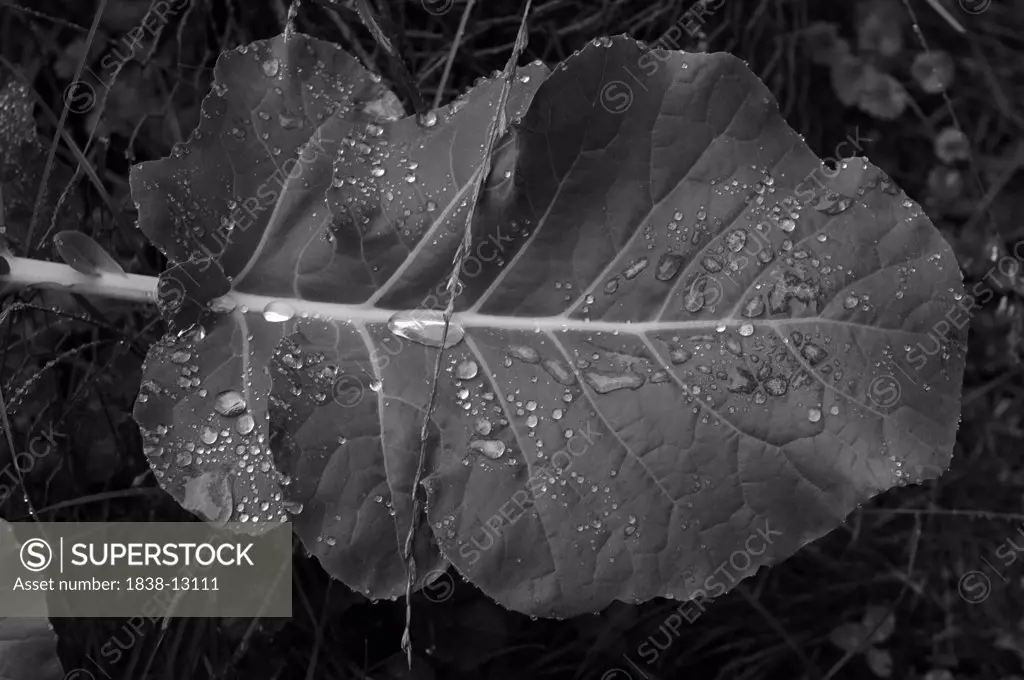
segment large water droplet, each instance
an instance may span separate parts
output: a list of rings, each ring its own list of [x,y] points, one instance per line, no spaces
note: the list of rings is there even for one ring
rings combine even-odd
[[[587,371],[583,375],[586,382],[599,394],[603,394],[622,389],[629,389],[636,390],[644,384],[645,379],[642,375],[630,372],[626,373],[610,373],[594,371]]]
[[[732,377],[731,383],[727,387],[728,391],[740,394],[751,394],[757,389],[758,383],[751,372],[743,368],[737,368],[735,373]]]
[[[245,413],[236,421],[235,426],[237,432],[242,435],[247,435],[253,431],[255,427],[255,422],[252,413]]]
[[[466,360],[459,364],[456,370],[456,377],[462,380],[470,380],[476,377],[479,371],[478,364],[472,360]]]
[[[282,128],[287,130],[291,130],[299,128],[303,125],[304,120],[301,116],[293,115],[287,115],[284,113],[279,113],[279,123]]]
[[[556,360],[544,360],[542,365],[546,372],[558,383],[567,386],[572,386],[576,384],[577,380],[575,375],[563,362]]]
[[[704,307],[705,301],[705,297],[703,292],[693,287],[686,295],[684,299],[684,307],[688,312],[693,313],[699,312]]]
[[[811,366],[815,366],[826,358],[827,358],[828,354],[824,349],[814,343],[808,342],[801,347],[801,353]]]
[[[218,436],[217,431],[209,426],[205,426],[200,434],[200,438],[203,443],[210,445],[216,443]]]
[[[180,364],[184,364],[188,362],[192,357],[192,353],[187,350],[175,350],[171,355],[170,359],[173,363]]]
[[[830,216],[836,215],[848,209],[852,205],[852,201],[849,197],[842,196],[833,191],[829,191],[813,205],[814,209]]]
[[[511,345],[507,351],[510,356],[526,363],[535,364],[540,362],[540,356],[536,349],[528,346],[520,345]]]
[[[711,256],[707,256],[702,259],[701,263],[706,270],[711,273],[716,273],[722,271],[722,264],[718,260]]]
[[[727,234],[725,241],[727,246],[732,252],[737,253],[741,251],[747,242],[747,234],[745,230],[741,229],[737,229]]]
[[[657,280],[666,282],[671,281],[676,277],[681,269],[685,259],[681,255],[670,253],[664,253],[660,258],[656,268],[655,277]]]
[[[269,303],[264,307],[263,316],[266,321],[273,323],[279,323],[287,321],[291,319],[295,316],[295,309],[288,303],[280,300],[276,300]]]
[[[469,445],[471,450],[476,451],[492,459],[498,459],[506,452],[506,446],[504,442],[500,440],[472,440]]]
[[[723,345],[730,353],[736,356],[743,356],[742,344],[733,336],[729,335],[724,338]],[[752,326],[751,328],[751,335],[752,333]]]
[[[214,406],[215,410],[221,415],[227,417],[236,417],[245,412],[247,405],[240,392],[233,390],[229,390],[220,393],[216,398]]]
[[[280,61],[274,57],[263,62],[262,69],[266,76],[270,77],[274,77],[279,73]]]
[[[687,349],[675,347],[670,350],[670,360],[676,365],[684,363],[690,359],[693,355],[693,353]]]
[[[439,310],[418,310],[397,312],[388,320],[388,329],[397,336],[430,347],[441,347],[444,334],[445,322],[443,312]],[[463,340],[465,333],[463,326],[453,317],[448,328],[448,334],[444,341],[444,349],[448,349],[457,345]]]
[[[755,295],[746,301],[743,306],[742,315],[747,318],[756,318],[761,316],[765,310],[765,304],[761,295]]]
[[[784,376],[773,376],[764,382],[765,391],[772,396],[782,396],[786,394],[789,386],[788,381]]]
[[[648,266],[649,262],[648,257],[641,257],[629,264],[622,274],[627,280],[631,280],[640,274]]]

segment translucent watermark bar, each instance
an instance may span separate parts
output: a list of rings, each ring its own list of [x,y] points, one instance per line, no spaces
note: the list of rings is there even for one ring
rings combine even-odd
[[[204,523],[0,523],[0,617],[132,617],[291,617],[292,533],[290,522],[264,525],[233,523],[220,527]]]

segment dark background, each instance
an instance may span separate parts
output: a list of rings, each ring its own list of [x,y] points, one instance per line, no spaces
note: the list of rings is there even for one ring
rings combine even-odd
[[[836,529],[786,562],[753,576],[676,632],[664,625],[677,603],[618,604],[599,614],[566,621],[535,620],[505,611],[456,576],[413,597],[415,663],[411,676],[400,648],[405,602],[369,602],[328,578],[317,562],[296,551],[292,620],[174,620],[166,629],[147,621],[136,630],[119,619],[54,620],[64,668],[91,668],[96,678],[324,678],[602,678],[815,679],[883,677],[936,680],[997,680],[1024,677],[1024,561],[1014,545],[1024,546],[1024,466],[1021,461],[1023,281],[1013,247],[1024,240],[1024,2],[1000,0],[711,0],[701,25],[687,0],[537,0],[529,24],[530,43],[522,59],[556,64],[595,37],[625,33],[654,43],[675,25],[689,27],[673,47],[740,55],[773,91],[788,122],[823,159],[849,136],[866,139],[864,152],[922,206],[956,250],[969,290],[980,281],[986,303],[972,318],[960,432],[951,469],[938,480],[882,494]],[[67,192],[54,223],[89,233],[130,272],[157,276],[165,263],[138,230],[126,179],[131,163],[163,157],[194,128],[218,52],[281,32],[287,8],[284,0],[192,0],[157,38],[146,34],[136,56],[87,108],[69,86],[82,62],[102,77],[105,59],[150,10],[150,0],[0,0],[0,84],[15,79],[30,86],[41,144],[38,170],[0,165],[6,187],[36,179],[55,138],[54,192]],[[153,308],[63,297],[68,316],[28,307],[3,320],[0,377],[15,439],[50,429],[62,434],[29,474],[26,489],[41,517],[54,521],[194,520],[155,485],[131,414],[146,350],[165,328]],[[379,0],[369,3],[396,40],[414,85],[427,102],[447,102],[479,78],[505,66],[523,7],[512,0],[487,0],[472,7],[460,36],[465,0]],[[298,15],[297,30],[339,43],[393,83],[401,77],[352,9],[323,0],[307,0]],[[16,227],[24,206],[8,206],[9,241],[17,254],[56,260],[50,231],[40,227],[31,243]],[[3,504],[1,515],[12,522],[26,517],[20,492]],[[891,616],[860,649],[859,623]],[[54,301],[5,290],[5,304],[23,298],[45,307]],[[651,641],[665,648],[650,662]],[[0,464],[10,462],[5,441]]]

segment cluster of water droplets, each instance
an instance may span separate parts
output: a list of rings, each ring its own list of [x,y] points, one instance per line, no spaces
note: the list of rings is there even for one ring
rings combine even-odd
[[[168,399],[173,394],[186,393],[185,399],[195,403],[210,404],[210,411],[205,413],[196,408],[189,418],[177,413],[173,431],[169,424],[147,424],[144,430],[145,449],[158,479],[186,480],[193,479],[210,470],[221,470],[228,474],[236,501],[229,519],[242,522],[288,521],[286,510],[297,508],[283,503],[280,491],[265,497],[267,485],[259,483],[260,478],[273,478],[276,484],[287,485],[291,481],[276,471],[268,440],[257,428],[256,416],[243,394],[252,390],[240,386],[209,393],[201,373],[198,343],[204,339],[205,333],[201,326],[175,342],[164,340],[154,347],[156,361],[165,361],[179,372],[174,386],[159,385],[151,380],[143,380],[138,400],[145,405],[150,399]],[[159,355],[160,351],[166,354],[163,360]]]
[[[853,272],[832,264],[833,253],[816,254],[811,244],[825,244],[830,240],[825,232],[815,234],[812,243],[796,242],[787,235],[796,232],[803,212],[812,209],[832,217],[850,208],[854,200],[830,190],[819,192],[814,202],[800,201],[790,194],[778,200],[772,197],[778,190],[775,179],[768,170],[750,166],[757,179],[751,182],[734,178],[722,180],[711,179],[712,204],[723,214],[733,212],[735,208],[723,208],[718,204],[731,206],[747,204],[737,224],[724,224],[722,218],[709,212],[707,205],[673,207],[663,222],[657,217],[644,226],[643,236],[647,250],[663,252],[631,258],[621,270],[606,279],[600,289],[604,296],[611,298],[631,281],[647,273],[679,290],[681,308],[691,314],[698,314],[707,308],[713,313],[724,294],[723,282],[743,285],[769,266],[775,263],[775,281],[759,281],[753,293],[741,302],[740,310],[746,318],[754,319],[764,315],[787,316],[793,314],[789,304],[795,300],[813,311],[837,285],[834,279]],[[585,319],[611,302],[588,293],[580,310]],[[692,259],[696,261],[684,286],[673,283]]]

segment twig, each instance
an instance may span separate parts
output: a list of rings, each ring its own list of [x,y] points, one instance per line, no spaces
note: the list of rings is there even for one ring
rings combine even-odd
[[[472,247],[472,224],[494,148],[506,131],[509,123],[505,110],[515,74],[519,57],[525,49],[527,41],[527,22],[532,0],[526,1],[515,45],[504,70],[502,87],[495,110],[488,127],[488,141],[480,167],[475,177],[467,217],[463,241],[456,255],[453,270],[447,284],[449,299],[444,313],[445,325],[435,364],[430,396],[420,432],[420,448],[416,472],[412,488],[413,505],[410,526],[403,549],[403,554],[407,567],[406,608],[406,623],[402,639],[402,648],[406,653],[410,672],[413,664],[411,638],[411,624],[412,618],[411,597],[417,576],[415,559],[412,549],[417,531],[420,524],[421,503],[418,491],[421,484],[425,465],[429,427],[436,401],[444,354],[443,349],[446,343],[458,290],[459,275],[464,262]]]

